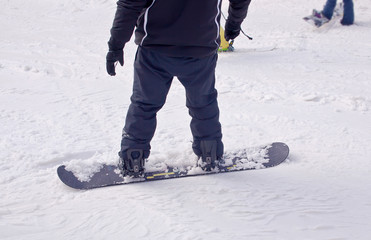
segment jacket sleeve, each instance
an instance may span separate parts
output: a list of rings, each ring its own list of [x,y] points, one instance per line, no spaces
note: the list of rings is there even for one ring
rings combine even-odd
[[[241,24],[247,15],[248,8],[251,1],[252,0],[229,0],[230,2],[228,12],[228,21],[230,21],[239,25]]]
[[[130,39],[132,35],[137,22],[138,18],[144,9],[148,7],[152,2],[152,0],[118,0],[117,4],[117,8],[114,19],[112,28],[110,29],[111,37],[108,43],[110,50],[122,50],[125,45]]]

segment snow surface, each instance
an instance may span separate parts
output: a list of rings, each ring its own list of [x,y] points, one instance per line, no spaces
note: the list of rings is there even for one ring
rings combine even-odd
[[[86,172],[105,163],[115,163],[132,84],[132,65],[136,47],[132,41],[125,47],[125,67],[118,67],[116,77],[107,76],[105,69],[106,44],[116,7],[115,0],[36,0],[32,1],[0,0],[0,137],[0,239],[243,239],[313,239],[317,240],[370,239],[371,205],[371,40],[371,0],[355,0],[355,25],[346,27],[335,21],[318,30],[301,20],[315,8],[320,9],[325,0],[301,1],[252,1],[247,19],[241,27],[255,39],[251,41],[241,35],[235,42],[236,52],[220,54],[217,70],[217,85],[226,150],[258,145],[274,141],[284,141],[292,150],[288,162],[271,169],[144,183],[84,191],[70,189],[58,180],[56,168],[63,163]],[[179,165],[195,162],[191,149],[191,137],[183,87],[175,80],[165,106],[158,115],[158,128],[152,144],[151,165],[161,165],[165,161],[170,164]],[[223,2],[223,12],[227,13],[227,1]]]

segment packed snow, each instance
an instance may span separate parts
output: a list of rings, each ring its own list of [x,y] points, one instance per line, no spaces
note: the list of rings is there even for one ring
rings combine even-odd
[[[220,53],[217,69],[217,85],[225,145],[226,150],[256,146],[274,141],[281,141],[288,144],[291,151],[288,161],[275,168],[126,185],[84,191],[68,188],[58,178],[56,172],[58,166],[64,164],[82,172],[97,169],[104,163],[116,164],[122,129],[131,94],[134,56],[137,48],[132,41],[125,46],[125,66],[117,68],[117,76],[111,77],[105,71],[105,60],[109,32],[116,8],[115,0],[36,0],[32,1],[0,0],[0,137],[0,239],[196,239],[321,240],[370,240],[371,204],[371,18],[371,0],[355,0],[355,24],[346,28],[336,20],[318,29],[301,20],[315,8],[320,9],[326,0],[298,1],[252,1],[247,19],[241,27],[255,39],[251,41],[242,35],[235,40],[235,53]],[[175,78],[164,108],[158,113],[158,127],[152,143],[152,153],[147,164],[155,166],[163,164],[186,165],[195,161],[191,148],[190,118],[185,105],[184,89]],[[224,1],[222,10],[226,15],[228,1]]]

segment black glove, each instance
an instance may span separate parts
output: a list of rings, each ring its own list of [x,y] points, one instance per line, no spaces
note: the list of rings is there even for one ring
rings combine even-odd
[[[112,76],[114,76],[116,75],[115,71],[115,67],[117,60],[123,67],[124,61],[123,54],[123,50],[113,50],[115,51],[110,50],[107,54],[106,59],[106,65],[107,73]]]
[[[225,26],[225,31],[224,36],[226,40],[227,41],[235,39],[240,33],[241,27],[240,29],[240,24],[227,20]]]

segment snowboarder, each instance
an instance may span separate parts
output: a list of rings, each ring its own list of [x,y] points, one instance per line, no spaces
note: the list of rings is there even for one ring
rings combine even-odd
[[[202,159],[206,170],[210,170],[223,155],[222,131],[219,119],[219,111],[215,86],[215,70],[220,39],[219,33],[221,8],[221,0],[123,0],[119,0],[108,44],[109,50],[106,57],[106,65],[108,74],[114,76],[116,62],[124,65],[123,50],[124,46],[130,40],[135,26],[135,42],[138,46],[134,64],[134,76],[133,91],[122,136],[119,166],[124,174],[136,177],[142,175],[144,171],[144,163],[150,153],[150,142],[154,134],[156,126],[156,114],[163,106],[173,78],[176,76],[186,89],[186,105],[192,118],[190,125],[193,137],[193,142],[192,146],[194,153]],[[225,38],[229,40],[238,36],[240,32],[240,26],[246,15],[250,0],[230,0],[228,15],[225,27]]]
[[[331,20],[332,16],[333,16],[336,5],[337,0],[327,0],[327,1],[322,11],[313,10],[313,15],[319,24],[320,25],[327,22]],[[343,7],[344,11],[343,12],[343,16],[341,22],[342,25],[352,25],[354,22],[354,11],[353,0],[343,0]]]

